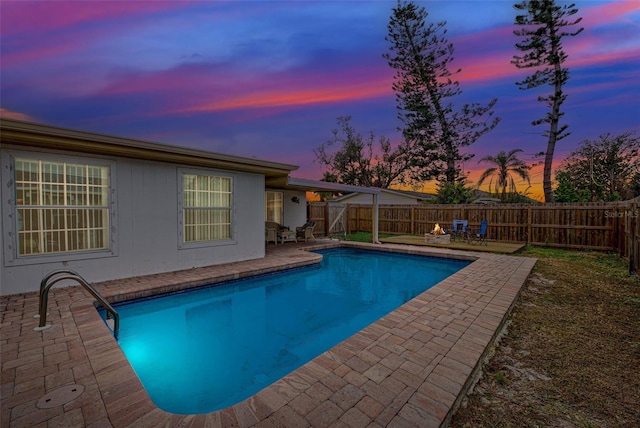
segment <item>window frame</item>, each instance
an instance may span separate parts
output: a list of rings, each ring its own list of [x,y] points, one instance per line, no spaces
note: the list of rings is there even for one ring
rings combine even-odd
[[[29,265],[45,263],[60,262],[117,256],[118,252],[116,236],[117,232],[117,198],[115,184],[116,162],[112,160],[32,151],[7,151],[2,155],[3,182],[10,184],[4,189],[9,197],[2,200],[3,215],[2,219],[4,247],[3,251],[5,265]],[[106,188],[107,197],[106,214],[109,223],[105,231],[106,248],[43,253],[37,253],[20,255],[18,237],[20,219],[18,213],[17,195],[18,197],[16,160],[22,160],[51,163],[62,163],[94,167],[107,168],[106,176],[108,181]],[[71,210],[85,207],[85,205],[58,205],[52,207],[56,209]],[[33,205],[44,207],[46,205]]]
[[[177,180],[178,202],[178,249],[188,249],[229,245],[236,243],[236,197],[235,195],[237,178],[235,174],[226,171],[185,168],[178,168]],[[189,241],[185,241],[185,220],[186,208],[184,205],[185,200],[184,177],[190,175],[212,177],[218,177],[230,179],[230,206],[223,209],[229,209],[229,219],[230,223],[229,230],[229,238]],[[217,207],[219,210],[224,208]],[[202,207],[203,210],[208,208]]]

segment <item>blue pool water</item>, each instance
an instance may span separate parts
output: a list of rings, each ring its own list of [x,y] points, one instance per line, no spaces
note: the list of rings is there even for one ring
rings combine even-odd
[[[155,404],[163,410],[180,414],[206,413],[230,406],[254,394],[390,312],[465,266],[470,262],[349,249],[333,249],[320,252],[324,259],[319,265],[153,298],[113,305],[120,314],[119,344]]]

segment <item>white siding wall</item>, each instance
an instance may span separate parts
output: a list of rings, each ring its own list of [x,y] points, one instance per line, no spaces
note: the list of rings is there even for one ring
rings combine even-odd
[[[75,270],[90,282],[101,281],[231,262],[264,257],[265,252],[264,233],[264,176],[258,174],[218,171],[233,178],[234,196],[233,239],[228,241],[216,241],[196,246],[182,246],[179,238],[178,205],[178,191],[180,172],[185,166],[121,158],[111,159],[102,158],[113,162],[111,182],[113,193],[111,251],[92,255],[62,254],[16,258],[13,244],[15,231],[13,173],[11,169],[11,156],[19,155],[33,157],[47,156],[55,160],[56,153],[29,152],[3,147],[1,152],[2,158],[2,186],[1,190],[2,230],[0,241],[3,250],[0,274],[0,294],[5,295],[38,290],[42,277],[53,270],[65,268]],[[80,161],[90,163],[92,157],[79,154],[74,156]],[[285,207],[285,213],[291,203],[289,194]],[[299,214],[293,214],[292,227]],[[200,169],[215,174],[216,170]],[[299,205],[304,208],[304,196]]]
[[[284,215],[283,226],[286,226],[293,230],[297,227],[305,224],[307,220],[306,203],[306,196],[305,192],[293,191],[284,191]],[[298,197],[299,203],[292,202],[292,197]]]

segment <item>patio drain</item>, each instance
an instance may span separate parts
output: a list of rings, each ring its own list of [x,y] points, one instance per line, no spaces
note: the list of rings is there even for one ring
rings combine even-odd
[[[44,395],[36,404],[37,407],[41,409],[53,408],[67,403],[79,397],[84,392],[85,388],[83,385],[74,384],[60,387]]]

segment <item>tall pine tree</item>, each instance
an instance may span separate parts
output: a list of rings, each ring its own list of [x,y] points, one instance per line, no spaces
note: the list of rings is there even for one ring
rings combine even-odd
[[[446,40],[446,21],[435,24],[426,22],[428,14],[424,7],[420,7],[410,2],[404,4],[399,1],[390,18],[386,40],[391,43],[390,52],[383,55],[396,73],[392,87],[396,94],[398,117],[402,124],[401,130],[405,140],[414,150],[413,178],[419,181],[437,179],[442,183],[454,184],[465,179],[461,174],[460,162],[470,159],[473,155],[462,153],[461,149],[470,145],[498,124],[500,118],[493,118],[493,107],[498,99],[493,99],[488,105],[466,104],[459,110],[455,109],[452,100],[462,92],[459,83],[452,78],[461,70],[450,71],[449,67],[453,59],[454,46]]]
[[[535,72],[521,81],[516,83],[520,89],[525,90],[547,85],[552,88],[552,94],[538,97],[538,101],[546,103],[549,108],[548,112],[543,118],[533,121],[531,125],[549,124],[549,129],[542,134],[547,138],[547,148],[545,154],[543,184],[545,202],[554,202],[554,196],[552,185],[552,164],[556,143],[570,134],[567,131],[568,125],[560,126],[559,121],[564,114],[559,109],[567,97],[563,90],[563,86],[567,83],[569,76],[569,70],[563,66],[567,58],[567,54],[563,51],[562,39],[569,36],[575,36],[581,32],[583,27],[572,33],[565,28],[578,24],[582,18],[567,20],[578,12],[574,4],[560,6],[556,4],[555,0],[527,0],[513,5],[521,13],[517,15],[514,23],[522,28],[514,31],[515,35],[522,38],[521,43],[516,43],[516,48],[524,54],[521,56],[515,55],[512,63],[519,68],[535,68]]]

